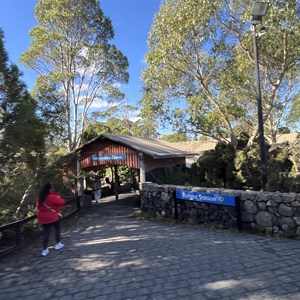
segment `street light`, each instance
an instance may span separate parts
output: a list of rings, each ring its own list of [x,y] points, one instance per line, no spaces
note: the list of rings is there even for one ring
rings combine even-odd
[[[269,3],[264,2],[260,2],[256,1],[253,4],[252,9],[252,13],[251,11],[252,17],[252,21],[258,21],[260,23],[262,21],[262,17],[266,15],[269,5]]]
[[[267,161],[266,148],[264,136],[264,124],[262,107],[261,92],[260,84],[259,63],[259,57],[258,52],[257,39],[259,35],[256,30],[256,26],[261,23],[263,17],[267,12],[270,3],[256,1],[253,5],[251,15],[252,13],[252,19],[251,23],[253,28],[253,32],[254,54],[255,59],[256,81],[256,91],[257,101],[258,117],[259,135],[260,153],[262,169],[262,175],[261,180],[263,189],[265,189],[266,184],[267,180]]]

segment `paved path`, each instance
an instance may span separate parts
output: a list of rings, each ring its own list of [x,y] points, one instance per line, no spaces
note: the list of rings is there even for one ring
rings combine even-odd
[[[0,299],[64,299],[110,299],[114,300],[123,299],[229,299],[273,299],[287,299],[300,300],[300,242],[296,240],[276,240],[271,238],[192,226],[173,225],[134,218],[132,215],[134,207],[126,205],[126,201],[121,196],[117,204],[111,197],[97,207],[93,206],[92,210],[63,225],[63,241],[66,245],[64,249],[57,251],[51,249],[48,257],[40,257],[40,240],[17,254],[0,261]]]

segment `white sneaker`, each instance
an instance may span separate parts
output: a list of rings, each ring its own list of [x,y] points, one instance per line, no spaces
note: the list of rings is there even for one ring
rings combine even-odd
[[[50,253],[49,252],[48,248],[47,248],[43,250],[41,254],[42,256],[46,256]]]
[[[59,250],[63,248],[64,247],[64,243],[63,245],[60,241],[59,243],[57,243],[54,247],[55,250]]]

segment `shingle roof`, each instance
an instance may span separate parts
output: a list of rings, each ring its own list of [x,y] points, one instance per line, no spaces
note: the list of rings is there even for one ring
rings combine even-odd
[[[83,145],[80,148],[76,149],[76,152],[80,151],[83,148],[101,139],[108,139],[128,147],[146,154],[156,159],[161,158],[184,157],[190,156],[192,155],[196,155],[197,153],[189,151],[189,152],[182,150],[175,146],[171,143],[164,141],[155,139],[151,139],[133,136],[126,136],[111,134],[102,134],[97,137]]]
[[[291,143],[295,142],[299,134],[299,133],[295,132],[297,133],[278,134],[277,137],[277,144],[281,144],[287,142]],[[271,139],[270,137],[266,137],[269,143],[271,143]]]
[[[195,141],[175,142],[171,143],[174,147],[182,149],[184,151],[191,151],[196,152],[200,154],[205,151],[212,150],[214,150],[218,142],[215,140],[210,139],[212,140],[202,141]],[[291,144],[295,142],[299,134],[297,133],[289,133],[287,134],[278,134],[277,137],[277,145],[279,145],[285,142],[289,142]],[[269,136],[265,136],[265,137],[269,143],[271,143],[271,139]]]
[[[175,146],[174,147],[182,149],[184,151],[191,151],[195,153],[199,154],[205,151],[212,150],[214,150],[218,142],[215,140],[209,140],[207,141],[190,141],[178,142],[174,142],[171,144]]]

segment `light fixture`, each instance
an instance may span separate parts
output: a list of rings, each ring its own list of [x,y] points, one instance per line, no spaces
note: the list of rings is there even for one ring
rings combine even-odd
[[[260,22],[262,19],[262,17],[266,15],[269,5],[269,3],[265,2],[261,2],[257,1],[253,3],[251,14],[252,14],[252,20]]]

